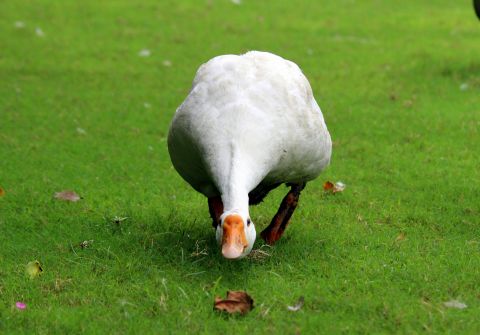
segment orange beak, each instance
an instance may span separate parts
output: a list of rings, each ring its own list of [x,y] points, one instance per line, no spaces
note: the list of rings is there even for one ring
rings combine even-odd
[[[239,258],[245,249],[248,245],[248,243],[245,235],[244,226],[243,220],[241,216],[236,214],[232,214],[227,216],[224,220],[223,228],[222,249],[222,253],[225,258],[232,259]]]

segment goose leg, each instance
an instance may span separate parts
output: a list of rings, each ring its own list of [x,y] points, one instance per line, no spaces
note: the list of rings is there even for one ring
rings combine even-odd
[[[208,198],[208,200],[209,212],[213,222],[212,223],[212,224],[215,229],[220,222],[220,216],[222,215],[223,211],[223,203],[220,196],[216,197]]]
[[[287,226],[292,215],[297,206],[299,199],[300,193],[303,189],[307,183],[302,183],[298,184],[286,184],[291,187],[290,191],[287,194],[282,201],[280,206],[277,212],[272,220],[270,224],[265,230],[261,232],[261,236],[267,244],[272,245],[281,238],[282,235]]]

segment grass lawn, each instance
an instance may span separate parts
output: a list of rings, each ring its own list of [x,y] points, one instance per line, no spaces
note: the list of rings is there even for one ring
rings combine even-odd
[[[158,334],[179,333],[204,334],[423,333],[478,334],[480,330],[480,157],[480,23],[474,14],[471,1],[427,0],[391,1],[242,1],[240,6],[227,0],[153,1],[53,1],[3,0],[0,4],[0,185],[6,192],[0,199],[0,334],[106,334]],[[190,188],[173,169],[166,149],[166,133],[174,111],[185,97],[198,66],[215,55],[255,50],[271,51],[299,64],[311,83],[334,141],[332,164],[319,179],[307,185],[293,219],[282,240],[273,248],[263,247],[260,238],[255,245],[271,256],[233,262],[222,259],[215,240],[205,199]],[[255,300],[255,309],[246,316],[228,317],[212,311],[214,296],[231,289],[247,290]],[[269,223],[287,189],[279,188],[250,213],[259,233]],[[44,275],[30,281],[24,273],[25,263],[38,259],[43,264]],[[348,185],[343,194],[325,195],[321,186],[325,180],[342,181]],[[74,203],[53,199],[54,192],[72,188],[84,198]],[[305,306],[296,313],[286,309],[304,295]],[[456,299],[469,306],[463,309],[445,307],[444,302]],[[25,311],[15,308],[17,300],[27,303]],[[93,239],[85,249],[79,244]],[[128,217],[117,224],[114,217]]]

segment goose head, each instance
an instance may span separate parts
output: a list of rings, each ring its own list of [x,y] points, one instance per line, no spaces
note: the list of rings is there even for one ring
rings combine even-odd
[[[248,215],[243,215],[235,211],[229,211],[222,214],[221,218],[221,222],[216,229],[216,238],[218,243],[221,247],[222,255],[228,259],[240,259],[248,255],[252,249],[256,237],[256,233],[254,225]]]

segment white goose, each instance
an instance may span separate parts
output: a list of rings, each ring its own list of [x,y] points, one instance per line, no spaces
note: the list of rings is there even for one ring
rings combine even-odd
[[[255,228],[249,214],[249,205],[260,203],[269,191],[286,182],[291,188],[269,226],[261,234],[267,243],[273,244],[281,237],[297,204],[301,190],[305,187],[306,182],[316,178],[329,163],[331,155],[331,139],[320,109],[313,96],[309,82],[295,63],[267,52],[252,51],[242,55],[225,55],[216,57],[201,66],[197,72],[189,95],[177,110],[170,127],[168,138],[168,148],[173,165],[178,172],[193,188],[207,197],[210,212],[216,232],[217,241],[221,244],[223,257],[234,259],[245,257],[252,249],[256,236]]]

